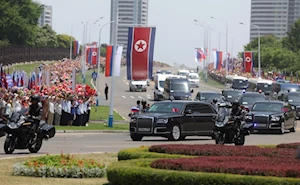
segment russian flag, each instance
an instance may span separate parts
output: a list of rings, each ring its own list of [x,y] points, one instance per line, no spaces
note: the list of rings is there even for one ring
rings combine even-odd
[[[123,46],[118,46],[115,48],[114,46],[110,46],[108,45],[106,49],[106,55],[105,72],[105,77],[109,77],[113,75],[116,76],[120,76],[121,70],[121,62],[122,58]],[[114,59],[114,53],[116,56],[115,62],[113,61]],[[113,72],[113,67],[114,69],[114,75]]]
[[[206,59],[206,57],[203,51],[203,49],[196,49],[196,56],[195,60],[196,62],[200,62],[203,60],[201,59]]]
[[[106,51],[106,56],[105,71],[105,77],[109,77],[112,76],[112,72],[113,56],[113,51],[114,47],[112,46],[107,46]]]
[[[216,70],[220,70],[222,67],[222,59],[223,61],[222,56],[223,55],[222,51],[215,51],[216,58],[215,56],[216,59],[215,64],[215,68]]]
[[[153,68],[153,63],[154,45],[155,41],[156,27],[129,27],[128,36],[127,58],[126,62],[127,66],[127,79],[130,80],[143,80],[150,79],[151,76],[152,78]]]
[[[80,51],[80,42],[78,41],[73,41],[73,54],[74,54],[78,55]]]
[[[131,113],[132,112],[136,113],[139,112],[139,108],[135,107],[132,107],[131,109]]]

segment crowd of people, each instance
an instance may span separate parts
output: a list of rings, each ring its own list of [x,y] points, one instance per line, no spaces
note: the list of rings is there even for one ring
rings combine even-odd
[[[29,108],[31,96],[39,96],[41,101],[42,111],[41,119],[51,125],[74,126],[86,126],[89,121],[89,117],[91,108],[94,103],[94,98],[96,95],[96,90],[87,85],[80,84],[76,84],[74,89],[72,78],[72,72],[74,67],[78,72],[81,67],[79,61],[73,61],[67,60],[62,62],[58,62],[50,65],[46,64],[46,63],[42,65],[43,70],[50,70],[50,84],[40,83],[37,81],[33,82],[34,84],[32,88],[18,87],[14,87],[9,89],[3,88],[0,89],[0,111],[1,117],[6,114],[10,114],[15,111],[19,111],[26,108]]]

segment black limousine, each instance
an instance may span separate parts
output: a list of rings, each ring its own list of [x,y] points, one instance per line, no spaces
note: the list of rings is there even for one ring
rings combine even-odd
[[[253,127],[254,131],[275,131],[284,134],[286,129],[292,131],[290,132],[295,132],[297,127],[297,123],[295,115],[295,108],[292,106],[284,102],[280,101],[259,101],[254,104],[250,111],[246,116],[245,119],[246,123],[253,123]]]
[[[169,140],[176,141],[185,139],[186,136],[208,136],[213,137],[213,131],[215,124],[215,120],[217,117],[217,113],[211,104],[202,102],[188,101],[180,101],[166,101],[158,102],[154,103],[146,113],[137,115],[132,115],[130,122],[130,133],[132,141],[140,141],[145,136],[159,136],[168,138]]]

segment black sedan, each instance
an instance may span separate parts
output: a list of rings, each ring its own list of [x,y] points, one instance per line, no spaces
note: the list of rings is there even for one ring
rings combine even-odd
[[[213,137],[213,131],[215,124],[215,120],[217,116],[216,110],[209,103],[190,101],[166,101],[158,102],[154,103],[146,113],[137,115],[131,116],[130,127],[130,136],[133,141],[140,141],[145,136],[159,136],[168,138],[170,140],[176,141],[185,139],[186,136],[208,136]]]
[[[198,92],[196,96],[195,101],[199,101],[208,103],[212,103],[213,101],[213,99],[215,99],[219,102],[218,103],[224,102],[223,98],[221,94],[217,92],[203,91],[202,92]]]
[[[255,103],[259,101],[263,101],[266,100],[266,95],[265,97],[264,93],[254,92],[244,92],[240,98],[239,101],[239,103],[243,106],[248,110],[251,109],[254,104]]]
[[[254,131],[275,131],[284,134],[286,129],[292,131],[290,132],[295,132],[297,127],[297,123],[295,115],[295,108],[292,106],[281,101],[259,101],[254,104],[250,112],[245,116],[245,120],[248,124],[252,123],[253,125]]]
[[[223,99],[227,102],[231,103],[238,102],[241,96],[242,96],[242,92],[239,90],[229,89],[224,90],[222,92],[222,96],[224,97]]]
[[[295,107],[296,111],[296,119],[299,120],[300,118],[300,92],[287,92],[287,93],[283,95],[283,101],[286,102]]]

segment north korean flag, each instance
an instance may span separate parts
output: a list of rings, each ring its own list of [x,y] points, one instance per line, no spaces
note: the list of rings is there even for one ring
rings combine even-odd
[[[98,57],[98,48],[91,48],[90,52],[91,62],[92,65],[97,65]]]
[[[154,47],[156,28],[154,27],[129,27],[128,39],[127,56],[127,79],[130,80],[144,80],[148,79],[152,77],[153,69],[153,61]]]
[[[243,60],[244,72],[249,73],[253,72],[254,60],[254,52],[243,52]]]

